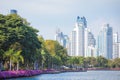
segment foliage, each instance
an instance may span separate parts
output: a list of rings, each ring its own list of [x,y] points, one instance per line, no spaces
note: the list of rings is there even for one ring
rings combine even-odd
[[[37,35],[38,30],[35,29],[31,27],[27,21],[19,16],[20,15],[15,14],[5,15],[7,16],[0,14],[0,54],[2,57],[5,53],[3,52],[9,51],[10,48],[16,50],[16,51],[18,50],[22,50],[21,56],[22,55],[26,63],[24,63],[24,67],[25,66],[28,64],[32,65],[32,61],[33,63],[35,59],[35,55],[37,52],[37,48],[38,50],[41,46],[41,42],[38,40]]]
[[[53,57],[53,59],[56,59],[56,61],[58,61],[58,63],[61,63],[59,65],[61,64],[61,65],[65,65],[67,61],[67,50],[56,41],[53,40],[47,40],[45,41],[45,46],[48,51],[51,55]],[[58,65],[58,64],[57,64]]]

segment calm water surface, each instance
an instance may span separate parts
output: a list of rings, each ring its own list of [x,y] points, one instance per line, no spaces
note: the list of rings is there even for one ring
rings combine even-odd
[[[88,71],[86,72],[69,72],[57,74],[45,74],[32,77],[28,77],[22,78],[10,79],[13,80],[120,80],[120,71]]]

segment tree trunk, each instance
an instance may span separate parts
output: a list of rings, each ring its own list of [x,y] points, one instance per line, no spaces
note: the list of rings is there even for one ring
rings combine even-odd
[[[12,62],[10,58],[10,60],[10,70],[11,72],[11,68]]]
[[[19,69],[19,62],[17,60],[17,72]]]
[[[2,62],[0,62],[0,72],[2,69]]]
[[[42,60],[42,70],[44,66],[44,65]]]

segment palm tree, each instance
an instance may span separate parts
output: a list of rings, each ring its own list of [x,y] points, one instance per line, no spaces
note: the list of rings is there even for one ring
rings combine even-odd
[[[41,50],[42,60],[42,70],[44,68],[45,56],[45,51],[43,50]]]
[[[16,51],[12,49],[9,49],[9,50],[5,52],[4,57],[4,58],[8,58],[10,61],[9,60],[10,64],[10,69],[11,71],[11,66],[13,62],[17,62],[17,71],[19,67],[19,62],[22,61],[23,63],[24,60],[22,56],[20,55],[21,51],[22,50]]]
[[[9,50],[5,52],[4,57],[4,58],[8,58],[10,60],[9,63],[10,69],[11,71],[12,60],[14,60],[16,58],[12,55],[14,55],[14,53],[13,49],[9,49]]]
[[[21,51],[20,49],[20,51],[16,51],[14,55],[15,57],[15,62],[17,62],[17,70],[19,70],[19,62],[21,61],[23,64],[24,60],[24,59],[22,55],[20,55]]]

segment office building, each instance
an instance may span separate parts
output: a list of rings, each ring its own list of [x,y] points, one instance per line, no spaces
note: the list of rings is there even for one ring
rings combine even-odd
[[[68,36],[63,34],[64,33],[59,30],[61,29],[57,29],[56,32],[55,36],[55,40],[59,42],[62,46],[66,48],[68,45],[69,40]]]
[[[113,59],[118,58],[120,58],[120,42],[118,40],[119,36],[118,38],[118,33],[114,33],[113,36]]]
[[[79,17],[78,15],[77,20],[75,26],[71,34],[70,40],[71,42],[71,56],[84,56],[84,31],[86,27],[87,29],[87,22],[85,18],[86,17]]]
[[[108,59],[112,59],[113,45],[113,34],[112,27],[109,26],[109,24],[105,24],[107,25],[104,25],[102,29],[99,33],[98,38],[98,46],[97,44],[98,48],[97,46],[98,50],[98,56],[102,56]]]
[[[17,14],[17,10],[12,9],[11,11],[10,9],[10,14]]]
[[[55,36],[55,40],[59,42],[59,44],[63,46],[63,47],[67,49],[67,53],[69,56],[71,52],[70,51],[70,44],[69,37],[68,36],[63,34],[64,33],[59,30],[61,29],[57,29],[56,32]]]
[[[88,57],[94,57],[96,53],[95,51],[95,47],[96,43],[94,36],[90,30],[91,29],[85,28],[85,40],[84,38],[85,42],[84,41],[85,45],[85,49],[84,47],[85,51],[85,55],[83,56]]]

